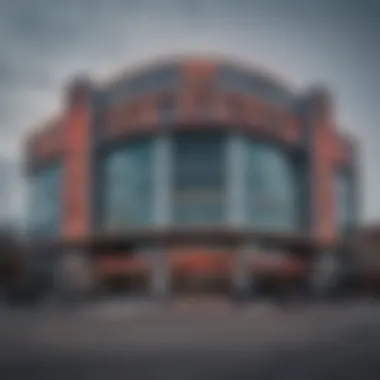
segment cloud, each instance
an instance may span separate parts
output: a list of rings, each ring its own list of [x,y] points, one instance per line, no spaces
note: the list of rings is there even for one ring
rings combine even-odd
[[[378,88],[374,83],[379,65],[377,44],[379,7],[375,1],[354,1],[254,0],[250,1],[204,0],[146,0],[134,1],[110,0],[106,1],[94,0],[2,0],[0,7],[0,151],[15,160],[21,160],[21,137],[37,123],[60,107],[62,88],[68,79],[76,73],[87,72],[96,77],[112,73],[133,64],[159,56],[191,52],[210,52],[239,57],[266,67],[302,88],[313,81],[322,80],[330,85],[337,99],[339,121],[345,129],[360,134],[363,142],[364,182],[364,214],[367,219],[380,218],[380,205],[377,194],[380,190],[380,181],[373,173],[380,156],[378,147],[379,131],[377,127],[378,111],[374,101]]]

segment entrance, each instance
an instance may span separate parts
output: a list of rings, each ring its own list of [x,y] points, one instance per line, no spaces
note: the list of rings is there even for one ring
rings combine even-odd
[[[147,276],[143,274],[119,274],[110,276],[104,279],[103,284],[103,288],[106,293],[118,295],[125,294],[133,294],[135,295],[148,293],[147,292],[149,288],[149,284]]]
[[[173,250],[169,257],[171,276],[171,285],[173,293],[178,295],[205,296],[229,296],[232,286],[232,278],[228,270],[229,260],[229,253],[217,248],[192,247],[190,248]]]
[[[213,296],[211,295],[220,296],[225,296],[229,294],[231,290],[231,280],[228,276],[218,275],[183,274],[172,275],[172,286],[174,293],[179,295],[204,296]]]

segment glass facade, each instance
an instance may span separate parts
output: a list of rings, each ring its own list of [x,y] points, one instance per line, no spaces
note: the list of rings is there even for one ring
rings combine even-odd
[[[247,212],[246,219],[249,225],[259,229],[289,231],[297,228],[298,214],[298,208],[296,203],[297,191],[298,186],[292,161],[288,155],[281,148],[259,141],[247,141],[247,164],[246,183],[247,187],[246,212]]]
[[[237,206],[242,212],[241,223],[261,230],[280,231],[293,231],[300,227],[302,204],[307,199],[300,194],[308,189],[302,183],[303,177],[294,159],[284,150],[278,146],[254,140],[242,139],[244,153],[236,156],[241,165],[235,165],[233,170],[227,162],[231,157],[227,153],[228,142],[232,136],[217,133],[177,133],[169,137],[170,144],[164,145],[168,159],[168,174],[164,194],[160,193],[158,170],[155,153],[156,140],[143,140],[131,142],[115,148],[104,156],[103,161],[104,178],[102,188],[102,228],[109,230],[120,230],[133,226],[147,226],[160,223],[159,206],[168,193],[167,204],[170,210],[167,220],[169,224],[180,225],[210,225],[228,224]],[[232,192],[227,183],[228,178],[240,178],[242,193]],[[242,170],[240,176],[232,176],[227,171],[238,170]]]
[[[220,135],[208,135],[204,133],[200,134],[192,134],[179,136],[174,138],[173,167],[173,207],[174,221],[177,223],[192,224],[197,223],[204,224],[211,223],[211,224],[224,222],[225,216],[225,139]]]
[[[153,199],[152,172],[152,145],[150,140],[132,142],[114,150],[106,155],[104,161],[103,204],[103,227],[108,230],[118,230],[126,228],[130,226],[144,226],[150,224],[153,219],[153,211],[152,203]]]
[[[259,230],[285,232],[309,228],[310,205],[308,173],[308,164],[302,156],[293,157],[289,152],[278,145],[241,136],[238,151],[228,152],[228,144],[234,137],[228,134],[200,132],[183,133],[165,135],[169,144],[161,144],[162,152],[167,159],[157,162],[157,139],[141,139],[119,144],[100,157],[101,161],[97,191],[96,213],[100,218],[96,224],[102,229],[115,231],[133,227],[145,227],[160,223],[167,209],[171,209],[165,219],[169,224],[200,225],[233,223],[231,217],[239,208],[239,223]],[[62,167],[58,162],[39,169],[30,175],[28,201],[28,230],[31,235],[44,237],[56,236],[60,233],[61,210],[61,185]],[[339,232],[344,235],[352,228],[355,221],[353,173],[345,168],[334,173],[334,181],[336,221]],[[233,178],[242,191],[232,191],[233,187],[229,186]],[[164,171],[167,175],[164,188],[159,186]],[[165,204],[165,211],[158,206]],[[240,170],[239,175],[230,174]],[[235,165],[229,165],[233,160]]]
[[[61,174],[62,172],[60,164],[55,164],[46,168],[40,169],[31,175],[29,179],[28,210],[28,230],[30,235],[35,236],[48,237],[57,236],[60,230],[61,210],[61,196],[60,192],[61,188]]]
[[[352,177],[348,170],[343,170],[336,173],[334,182],[335,194],[336,220],[338,230],[342,235],[348,232],[354,221],[354,215],[353,192],[353,184]]]

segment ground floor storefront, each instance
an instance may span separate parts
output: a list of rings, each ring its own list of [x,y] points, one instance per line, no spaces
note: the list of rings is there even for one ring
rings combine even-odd
[[[345,257],[337,255],[336,250],[319,248],[312,240],[293,237],[286,238],[270,236],[247,238],[241,235],[215,234],[190,234],[186,232],[179,236],[161,239],[148,234],[126,239],[121,238],[109,240],[101,239],[86,240],[85,244],[60,247],[59,253],[49,252],[51,285],[52,292],[66,298],[78,298],[119,295],[127,297],[144,296],[160,299],[168,299],[185,296],[219,296],[246,299],[258,297],[306,297],[312,295],[322,296],[332,291],[337,291],[345,282],[349,283],[350,279],[341,275]]]
[[[63,255],[61,265],[66,267],[60,282],[62,287],[71,292],[89,291],[96,294],[107,295],[115,294],[128,296],[143,295],[158,298],[167,298],[187,296],[198,296],[251,297],[280,295],[284,293],[301,294],[307,292],[310,269],[310,257],[304,257],[282,249],[271,250],[251,245],[233,249],[209,244],[160,246],[128,251],[107,250],[93,254],[81,250]],[[86,277],[91,277],[86,281],[82,281]]]

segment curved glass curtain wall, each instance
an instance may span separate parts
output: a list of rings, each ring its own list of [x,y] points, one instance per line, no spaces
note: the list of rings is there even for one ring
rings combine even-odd
[[[227,193],[227,167],[227,135],[203,133],[177,134],[170,137],[170,180],[167,189],[170,195],[170,222],[174,225],[184,225],[227,224],[230,211],[226,198],[232,195]],[[262,230],[285,231],[295,230],[299,227],[300,193],[296,165],[288,153],[277,146],[268,143],[247,139],[243,145],[245,161],[241,166],[245,196],[236,202],[242,202],[244,225]],[[102,192],[103,204],[102,211],[102,226],[108,230],[116,230],[136,226],[152,226],[157,220],[155,202],[160,202],[156,197],[155,170],[157,163],[155,157],[155,139],[130,142],[116,148],[105,155],[103,163],[104,170]]]
[[[60,195],[61,187],[61,179],[62,169],[60,164],[54,164],[47,167],[39,169],[30,175],[28,186],[28,214],[27,227],[28,233],[32,236],[48,237],[57,236],[60,231],[61,207],[61,199]]]
[[[103,194],[103,224],[103,228],[110,230],[117,230],[125,228],[129,226],[145,226],[151,224],[153,220],[153,169],[152,143],[149,139],[142,141],[137,141],[126,144],[106,154],[104,158],[104,163],[103,184],[102,188]]]
[[[180,135],[173,139],[173,217],[173,222],[181,224],[218,224],[223,223],[226,219],[226,210],[225,193],[226,189],[225,138],[221,135],[201,133],[197,134]]]
[[[251,140],[247,142],[247,172],[245,177],[247,182],[246,211],[246,220],[248,224],[258,229],[269,230],[288,231],[295,230],[298,226],[298,209],[296,201],[298,186],[294,162],[286,152],[278,147],[264,142]]]

